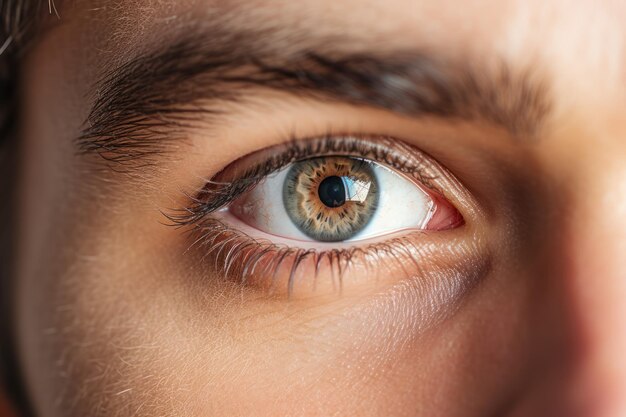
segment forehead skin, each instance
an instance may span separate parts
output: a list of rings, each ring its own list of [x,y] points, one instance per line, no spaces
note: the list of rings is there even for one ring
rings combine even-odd
[[[211,1],[195,0],[175,2],[103,2],[83,1],[67,2],[62,30],[77,36],[72,43],[95,49],[88,52],[80,48],[71,48],[83,58],[103,59],[111,65],[124,60],[147,46],[156,45],[170,34],[183,31],[190,26],[209,26],[225,21],[234,27],[245,29],[283,28],[290,38],[278,36],[274,39],[285,47],[297,36],[334,36],[339,39],[347,37],[371,48],[389,47],[401,50],[408,48],[444,49],[451,55],[475,55],[480,59],[502,59],[520,66],[537,64],[560,76],[555,80],[560,98],[573,81],[587,97],[593,92],[603,97],[610,91],[624,96],[624,88],[616,89],[615,85],[624,85],[624,49],[621,23],[626,7],[622,2],[604,2],[601,7],[593,1],[578,2],[575,7],[565,1],[540,2],[504,1],[473,1],[459,8],[456,1],[433,2],[411,1],[396,1],[385,3],[375,1],[339,2],[332,4],[280,1]],[[603,80],[593,79],[600,73],[604,74]],[[604,48],[596,48],[600,42]],[[588,83],[579,82],[588,78]]]
[[[530,68],[547,79],[554,109],[539,144],[528,144],[538,164],[549,167],[544,178],[559,191],[549,195],[567,195],[572,211],[562,226],[585,236],[584,242],[572,238],[562,251],[567,253],[564,270],[572,272],[560,283],[563,293],[576,292],[584,277],[602,270],[607,277],[625,269],[618,255],[626,252],[626,238],[604,250],[601,259],[582,266],[570,259],[593,258],[605,240],[604,230],[623,237],[626,206],[617,196],[626,194],[623,183],[626,127],[623,117],[626,100],[625,33],[626,3],[618,1],[463,1],[369,1],[134,1],[100,2],[77,0],[61,7],[62,20],[37,45],[25,61],[23,80],[23,154],[19,260],[19,342],[27,383],[37,410],[44,416],[81,415],[217,415],[225,409],[229,415],[315,415],[331,409],[343,415],[402,415],[408,408],[424,415],[477,416],[486,410],[496,414],[530,391],[533,334],[550,331],[548,324],[535,316],[552,308],[533,292],[547,284],[528,284],[523,265],[511,266],[511,284],[487,284],[476,297],[486,297],[466,312],[463,320],[416,340],[408,338],[406,351],[388,345],[373,353],[359,347],[359,330],[370,324],[352,310],[351,327],[335,325],[330,343],[321,350],[310,335],[326,325],[325,319],[285,320],[281,313],[267,313],[262,319],[281,318],[280,328],[261,333],[244,320],[233,326],[234,318],[218,308],[220,295],[192,291],[182,282],[194,267],[182,268],[166,248],[178,242],[163,243],[162,257],[156,258],[145,247],[156,234],[150,224],[132,221],[139,215],[160,221],[154,210],[132,198],[111,216],[105,207],[115,201],[79,176],[73,139],[79,137],[97,93],[97,82],[106,72],[193,27],[224,22],[238,28],[279,28],[267,41],[289,49],[293,38],[323,36],[347,39],[357,49],[420,49],[492,64],[505,60],[512,68]],[[596,317],[626,317],[622,303],[611,303],[625,288],[591,291],[578,303],[593,305]],[[617,338],[602,358],[619,358],[626,347],[623,339]],[[294,349],[311,361],[296,369],[280,359],[294,357]],[[590,225],[599,204],[615,215]],[[498,152],[517,152],[479,137],[475,141]],[[614,330],[606,326],[587,331],[585,337],[602,337]],[[491,326],[485,318],[495,310],[503,320]],[[331,363],[354,366],[345,372],[318,364]],[[120,232],[120,220],[132,225],[133,234]],[[240,156],[234,143],[231,160]],[[354,361],[355,351],[368,360]],[[587,318],[575,324],[586,330]],[[274,336],[288,343],[271,344]],[[81,201],[87,193],[92,197],[88,204]],[[131,259],[151,259],[145,264]],[[172,182],[182,180],[173,172]]]

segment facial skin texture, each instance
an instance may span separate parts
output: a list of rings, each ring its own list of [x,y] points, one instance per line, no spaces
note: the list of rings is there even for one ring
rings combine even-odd
[[[131,2],[68,1],[59,11],[63,20],[45,34],[25,60],[22,82],[21,160],[17,281],[17,340],[27,390],[37,416],[459,416],[580,416],[609,417],[626,415],[626,324],[626,164],[626,62],[624,52],[626,8],[621,2],[509,1],[273,1],[235,2],[138,0]],[[421,252],[422,271],[407,279],[398,267],[376,280],[370,269],[347,276],[343,293],[333,291],[327,274],[316,293],[302,283],[302,296],[290,298],[227,280],[191,249],[188,232],[165,225],[164,210],[184,206],[185,196],[236,159],[295,137],[325,136],[329,132],[399,137],[445,166],[461,184],[446,195],[465,217],[466,227],[428,238],[430,250]],[[159,51],[189,31],[210,28],[219,20],[223,31],[267,31],[267,43],[284,53],[318,39],[338,39],[337,49],[364,52],[418,51],[439,56],[446,62],[468,62],[490,80],[504,64],[514,74],[526,74],[544,98],[543,118],[535,129],[513,131],[487,118],[404,114],[366,105],[253,87],[239,101],[219,103],[221,115],[201,114],[192,128],[157,133],[162,140],[175,135],[166,153],[142,165],[139,160],[121,168],[93,153],[79,153],[77,144],[99,92],[98,83],[106,73],[148,51]],[[506,89],[495,89],[494,100],[509,103]]]

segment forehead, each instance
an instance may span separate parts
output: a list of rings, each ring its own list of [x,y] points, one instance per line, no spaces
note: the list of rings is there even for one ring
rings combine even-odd
[[[260,42],[279,50],[321,44],[356,52],[418,51],[486,67],[504,62],[516,72],[529,71],[545,80],[550,102],[554,103],[551,124],[563,131],[579,131],[593,124],[594,137],[609,136],[615,120],[621,120],[626,96],[626,78],[624,48],[626,2],[615,1],[507,0],[430,1],[422,0],[245,0],[195,0],[173,1],[155,0],[117,1],[67,0],[57,3],[62,22],[46,35],[26,68],[32,76],[27,89],[33,97],[39,97],[53,85],[60,86],[50,94],[67,109],[64,114],[47,116],[67,122],[78,135],[99,90],[99,82],[105,75],[142,54],[157,51],[175,43],[177,38],[194,31],[205,34],[207,41],[214,41],[215,33],[238,33],[249,30],[259,35]],[[51,109],[47,108],[41,114],[49,114]]]
[[[450,55],[467,55],[479,59],[497,59],[509,61],[517,65],[540,65],[560,77],[585,78],[601,72],[601,79],[594,79],[589,92],[594,93],[603,88],[615,92],[615,86],[624,84],[624,21],[626,17],[626,3],[618,1],[506,0],[431,1],[427,0],[295,0],[198,0],[168,1],[158,0],[112,1],[74,0],[59,6],[65,29],[72,32],[71,42],[83,47],[81,54],[91,47],[91,54],[113,55],[116,61],[143,48],[156,46],[166,38],[193,28],[210,27],[249,29],[267,33],[268,41],[287,48],[295,40],[310,37],[325,37],[352,44],[356,47],[378,49],[434,49]]]

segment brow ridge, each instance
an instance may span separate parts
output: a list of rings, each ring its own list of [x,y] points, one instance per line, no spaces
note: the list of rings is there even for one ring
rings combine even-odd
[[[141,54],[121,66],[106,73],[97,83],[95,101],[78,142],[79,152],[99,154],[109,161],[123,163],[141,161],[153,163],[175,143],[181,140],[189,129],[213,121],[224,112],[222,102],[243,102],[250,88],[266,88],[316,100],[333,101],[382,109],[413,117],[429,116],[454,120],[483,120],[503,128],[514,136],[535,136],[550,112],[546,83],[540,81],[529,71],[513,71],[504,61],[488,70],[466,60],[453,60],[421,51],[335,51],[326,43],[283,52],[267,46],[257,47],[262,36],[238,34],[229,38],[220,37],[221,42],[208,42],[206,36],[187,36],[157,50]]]

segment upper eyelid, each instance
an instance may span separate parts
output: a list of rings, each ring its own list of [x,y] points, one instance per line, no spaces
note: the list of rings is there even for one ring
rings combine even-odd
[[[423,185],[435,192],[444,195],[435,182],[436,175],[430,160],[424,153],[397,139],[386,137],[379,137],[329,134],[323,137],[297,140],[293,139],[289,143],[268,148],[243,157],[231,163],[207,181],[201,190],[192,195],[190,205],[181,209],[172,210],[166,216],[174,225],[183,226],[195,224],[203,218],[227,205],[268,176],[290,164],[309,157],[337,155],[345,155],[361,157],[385,164],[403,173],[412,175]],[[234,173],[229,168],[239,168],[247,163],[252,166]],[[259,153],[272,156],[274,160],[257,156]],[[254,157],[258,158],[256,162],[249,161]],[[283,148],[279,153],[274,148]],[[405,155],[413,155],[412,160]]]

